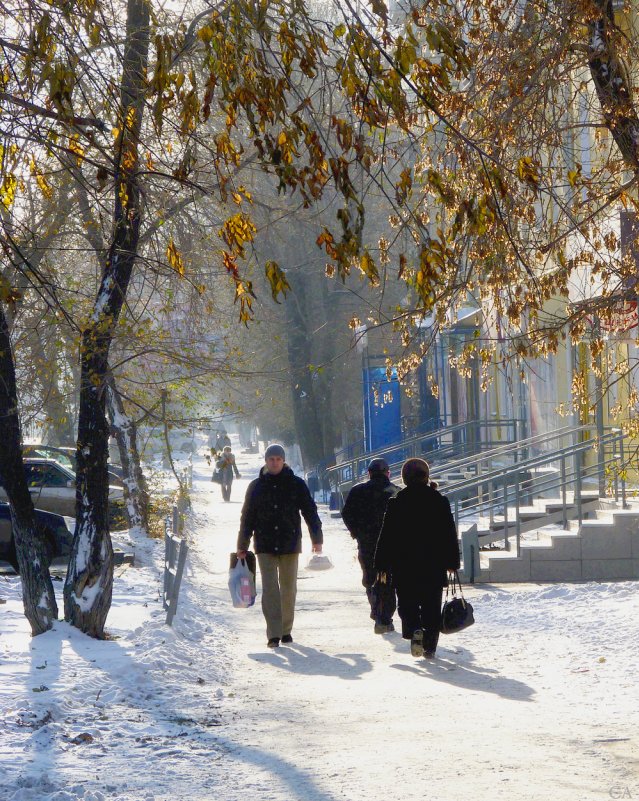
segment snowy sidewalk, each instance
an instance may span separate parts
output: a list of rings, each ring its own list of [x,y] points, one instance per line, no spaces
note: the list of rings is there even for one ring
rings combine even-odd
[[[18,579],[0,581],[0,658],[0,799],[14,801],[160,801],[178,799],[189,801],[322,801],[386,799],[441,801],[531,801],[546,796],[558,801],[606,799],[618,791],[639,798],[638,726],[639,598],[637,583],[476,587],[467,592],[475,606],[477,625],[457,635],[442,636],[436,661],[413,660],[399,634],[374,636],[353,543],[340,521],[323,512],[325,547],[336,568],[319,573],[304,569],[311,545],[305,528],[293,645],[269,651],[259,603],[248,611],[232,609],[226,587],[229,553],[234,550],[244,490],[260,465],[258,457],[238,455],[242,479],[234,482],[231,503],[224,504],[205,464],[196,465],[193,514],[189,532],[191,550],[173,630],[165,626],[159,598],[161,544],[146,541],[136,553],[149,566],[125,570],[117,581],[107,628],[116,639],[98,644],[60,622],[53,631],[31,641],[21,610]]]

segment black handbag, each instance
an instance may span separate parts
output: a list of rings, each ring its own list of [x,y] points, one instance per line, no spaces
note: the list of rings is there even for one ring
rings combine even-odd
[[[216,468],[213,472],[211,480],[213,482],[221,484],[222,482],[222,474],[220,470]]]
[[[458,572],[454,571],[452,582],[452,591],[450,585],[447,587],[446,594],[442,609],[440,631],[445,634],[453,633],[464,629],[475,623],[473,606],[469,602],[464,599],[460,582]],[[457,597],[457,589],[459,592],[459,597]]]

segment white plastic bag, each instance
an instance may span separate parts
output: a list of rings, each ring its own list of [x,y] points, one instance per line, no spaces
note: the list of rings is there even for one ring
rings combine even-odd
[[[233,604],[237,608],[248,608],[254,604],[257,595],[253,573],[249,569],[245,559],[238,559],[236,565],[229,570],[229,579],[228,584]]]
[[[306,568],[310,570],[324,570],[332,568],[333,566],[332,562],[327,554],[323,553],[313,553],[307,563]]]

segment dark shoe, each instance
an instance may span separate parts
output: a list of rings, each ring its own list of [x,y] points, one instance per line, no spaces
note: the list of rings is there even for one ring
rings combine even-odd
[[[414,631],[411,641],[411,655],[415,657],[421,657],[424,655],[423,638],[424,633],[422,629],[418,629]]]
[[[280,643],[280,638],[276,637],[268,639],[267,647],[271,648],[275,648],[279,647]]]
[[[423,655],[425,659],[429,659],[430,660],[435,658],[435,652],[434,650],[430,651],[425,650]]]
[[[281,639],[281,643],[284,644],[289,644],[293,642],[293,638],[291,634],[285,634]]]
[[[374,634],[383,634],[392,632],[395,630],[394,626],[392,622],[387,624],[376,622],[374,626]]]

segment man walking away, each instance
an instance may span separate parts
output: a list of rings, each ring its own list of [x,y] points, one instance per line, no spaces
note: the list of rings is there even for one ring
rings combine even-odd
[[[230,444],[223,448],[221,456],[216,462],[216,469],[220,472],[221,478],[221,486],[223,498],[226,503],[230,501],[233,478],[234,474],[237,479],[241,477],[236,464],[235,458],[232,452]]]
[[[262,580],[262,609],[266,622],[268,647],[273,648],[293,642],[292,632],[295,608],[298,562],[302,542],[301,513],[308,527],[314,553],[322,553],[323,533],[316,505],[304,480],[296,475],[285,462],[285,451],[281,445],[271,444],[265,452],[265,464],[258,477],[248,485],[242,512],[237,545],[237,558],[245,558],[252,537]]]
[[[371,618],[375,621],[374,632],[380,635],[394,630],[392,619],[396,608],[395,591],[391,583],[375,583],[374,556],[388,501],[401,489],[390,481],[390,467],[384,458],[375,458],[368,465],[369,481],[353,487],[349,493],[342,511],[342,517],[352,537],[358,542],[358,557],[362,570],[362,583],[365,588],[371,609]]]

